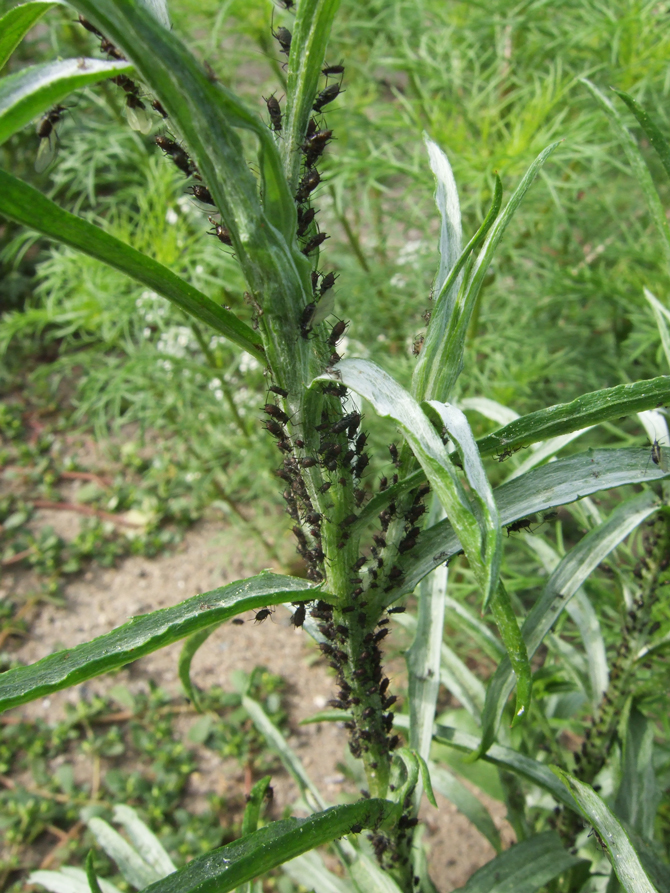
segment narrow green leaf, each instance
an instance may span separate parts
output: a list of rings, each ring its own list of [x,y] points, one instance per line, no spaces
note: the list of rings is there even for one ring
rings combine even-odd
[[[657,498],[651,491],[638,495],[618,506],[606,521],[586,534],[578,544],[565,556],[549,579],[541,595],[536,601],[528,614],[521,630],[528,654],[532,658],[570,599],[595,568],[617,545],[658,508]],[[501,663],[489,683],[482,723],[482,740],[479,757],[492,745],[508,697],[514,685],[511,662],[506,657]]]
[[[110,858],[114,860],[127,883],[140,890],[160,879],[161,874],[143,860],[134,848],[114,829],[105,821],[95,816],[88,821],[88,826],[99,844]]]
[[[15,7],[0,18],[0,71],[2,69],[18,44],[45,12],[55,5],[61,5],[61,0],[35,0]]]
[[[583,817],[592,825],[602,846],[606,848],[614,870],[626,893],[659,893],[650,881],[626,832],[619,821],[591,787],[556,767],[551,768],[572,794]]]
[[[552,437],[568,433],[605,421],[611,420],[647,409],[653,409],[670,403],[670,376],[660,376],[654,379],[621,385],[583,395],[566,404],[560,404],[523,416],[480,440],[477,444],[482,456],[521,448]]]
[[[444,565],[422,580],[418,597],[418,615],[409,619],[404,614],[400,619],[403,626],[414,629],[412,644],[405,654],[408,678],[410,717],[410,745],[423,759],[429,756],[440,681],[440,659],[444,622],[444,599],[446,595],[448,571]],[[428,523],[429,527],[445,515],[438,500],[433,499]],[[421,791],[414,797],[417,809]]]
[[[481,758],[491,764],[512,772],[531,783],[540,786],[553,796],[558,802],[577,812],[577,806],[573,798],[547,766],[510,748],[494,743]],[[473,753],[479,749],[480,741],[474,736],[451,727],[437,725],[434,737],[435,741],[466,753]]]
[[[430,771],[426,761],[418,752],[414,751],[416,757],[418,761],[422,786],[426,794],[428,801],[437,809],[437,802],[434,794]]]
[[[369,799],[350,805],[336,806],[305,819],[292,818],[272,823],[232,843],[193,860],[180,870],[146,888],[142,893],[227,893],[240,884],[257,877],[303,853],[330,842],[351,832],[354,827],[374,829],[395,812],[395,805],[385,800]]]
[[[242,824],[241,838],[257,830],[262,805],[271,781],[271,776],[267,775],[254,784],[247,798]]]
[[[626,92],[611,88],[626,104],[635,116],[649,139],[649,142],[656,151],[669,177],[670,177],[670,145],[663,135],[657,124],[651,115],[645,110]]]
[[[551,508],[570,503],[592,493],[629,484],[647,484],[670,477],[668,470],[651,462],[649,449],[627,448],[614,450],[591,450],[561,459],[535,469],[495,489],[494,494],[503,526],[533,514],[539,514]],[[402,584],[393,595],[395,600],[407,592],[412,592],[421,579],[433,569],[459,552],[462,548],[449,521],[443,521],[433,527],[424,530],[410,556],[397,560],[405,574]]]
[[[532,689],[532,675],[529,660],[528,652],[507,592],[500,580],[496,594],[491,604],[493,617],[506,650],[509,663],[516,679],[517,696],[512,727],[525,716],[529,709]]]
[[[28,878],[28,883],[41,885],[53,893],[91,893],[91,887],[86,872],[82,869],[65,866],[58,871],[40,870],[31,872]],[[121,893],[118,887],[105,879],[99,878],[98,883],[103,893]]]
[[[498,853],[502,851],[502,843],[499,832],[488,810],[484,805],[459,779],[446,769],[435,763],[431,763],[431,775],[434,788],[456,806],[458,810],[472,823],[489,842]]]
[[[301,161],[301,147],[304,141],[309,121],[313,113],[313,105],[320,81],[326,49],[332,25],[340,0],[300,0],[292,32],[291,48],[289,57],[286,108],[282,131],[281,150],[285,174],[292,193],[297,187]]]
[[[107,634],[69,650],[57,652],[29,666],[11,669],[0,675],[0,712],[86,680],[124,665],[213,624],[225,621],[244,611],[287,602],[313,599],[316,591],[303,580],[265,572],[258,576],[235,582],[207,593],[195,596],[175,606],[132,618],[129,622]]]
[[[670,368],[670,332],[667,321],[670,320],[670,313],[664,305],[646,288],[644,288],[644,294],[646,299],[650,305],[653,312],[661,340],[667,364]]]
[[[657,781],[654,766],[654,742],[655,726],[634,705],[626,719],[625,730],[621,736],[623,740],[623,750],[621,764],[621,780],[615,801],[614,810],[618,817],[648,841],[653,839],[657,809],[662,793]]]
[[[557,832],[550,831],[541,834],[537,834],[513,846],[493,859],[473,874],[464,887],[459,888],[455,893],[533,893],[564,872],[584,862],[566,851]]]
[[[83,87],[117,75],[132,73],[133,65],[122,61],[107,61],[91,58],[80,58],[29,66],[0,80],[0,144],[4,143],[9,137],[50,108],[63,100],[74,91]]]
[[[470,501],[442,442],[426,415],[413,397],[382,369],[372,362],[361,359],[347,359],[338,363],[331,375],[319,376],[315,381],[331,380],[335,377],[368,401],[380,416],[392,418],[399,424],[407,441],[425,473],[453,526],[471,565],[478,583],[485,593],[487,585],[487,572],[482,560],[482,547],[481,534]]]
[[[615,419],[638,412],[668,405],[670,401],[670,376],[661,376],[655,379],[622,385],[586,394],[567,404],[560,404],[520,417],[494,432],[478,440],[477,444],[481,457],[496,454],[508,454],[531,444],[602,422]],[[423,469],[419,469],[397,484],[378,494],[360,511],[358,520],[352,527],[352,532],[362,531],[391,502],[403,493],[416,488],[426,479]]]
[[[124,804],[114,805],[113,816],[114,821],[122,825],[143,860],[160,876],[165,876],[176,870],[172,861],[158,839],[148,827],[139,817],[134,809]]]
[[[487,607],[497,588],[502,552],[501,531],[499,514],[489,481],[484,470],[476,443],[467,419],[462,411],[451,404],[429,401],[428,405],[438,414],[451,441],[456,445],[466,477],[479,508],[479,523],[482,539],[482,561],[486,569],[486,585],[483,609]]]
[[[94,867],[94,854],[92,850],[89,850],[85,864],[85,869],[90,891],[90,893],[102,893]],[[3,24],[0,20],[0,26]]]
[[[625,125],[618,111],[610,100],[588,79],[582,77],[581,82],[585,85],[608,116],[610,124],[626,155],[634,176],[641,188],[651,215],[661,239],[661,243],[666,263],[670,268],[670,227],[661,201],[651,175],[644,158],[634,137]]]
[[[191,665],[193,658],[198,650],[215,630],[221,625],[219,624],[214,624],[195,633],[188,637],[184,643],[181,650],[178,662],[178,674],[186,695],[198,712],[202,712],[200,704],[198,691],[191,679],[190,672]]]
[[[532,163],[502,212],[495,220],[479,254],[465,277],[453,304],[445,339],[440,352],[440,360],[431,366],[430,379],[422,390],[422,397],[448,400],[463,366],[463,355],[468,327],[485,276],[504,233],[525,195],[548,158],[561,142],[557,141],[544,149]]]
[[[438,310],[438,304],[450,273],[457,264],[462,254],[462,226],[460,206],[457,185],[447,156],[439,146],[424,133],[424,139],[430,162],[431,168],[436,180],[435,200],[441,219],[440,240],[439,244],[440,262],[438,273],[435,282],[435,290],[437,294],[433,314]],[[460,261],[462,270],[464,261]]]
[[[502,202],[502,185],[496,173],[491,207],[481,226],[463,250],[455,263],[450,266],[452,258],[441,259],[438,279],[441,283],[435,301],[423,345],[412,380],[412,392],[417,399],[424,400],[433,397],[446,397],[436,391],[436,382],[439,375],[439,367],[447,362],[446,349],[450,328],[457,322],[454,314],[456,301],[462,281],[463,270],[475,251],[483,243],[498,215]],[[445,233],[445,216],[443,215],[441,242],[449,238]],[[450,271],[442,283],[441,277],[448,267]],[[439,184],[436,199],[440,199],[440,189]],[[438,153],[442,151],[433,143]],[[446,193],[447,187],[445,182],[444,187]],[[438,201],[438,208],[442,211]]]
[[[230,312],[224,309],[158,262],[134,249],[85,220],[62,209],[31,186],[0,169],[0,213],[55,240],[71,246],[119,270],[152,289],[175,304],[188,314],[203,322],[263,362],[264,358],[263,350],[254,331]]]

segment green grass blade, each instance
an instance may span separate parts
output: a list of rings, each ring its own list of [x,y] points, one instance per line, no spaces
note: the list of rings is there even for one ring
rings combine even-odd
[[[494,432],[479,439],[477,444],[481,457],[517,450],[548,438],[573,432],[582,428],[635,413],[667,405],[670,401],[670,376],[659,376],[658,378],[621,385],[584,395],[569,403],[556,405],[518,418]],[[351,528],[352,532],[363,531],[386,506],[401,494],[417,487],[425,480],[425,473],[419,469],[402,481],[375,496],[360,512],[358,520]]]
[[[439,288],[422,348],[412,380],[412,393],[420,400],[443,395],[437,392],[434,384],[439,373],[440,365],[447,361],[446,350],[450,328],[455,322],[454,312],[456,300],[462,279],[461,274],[466,264],[484,241],[499,213],[502,202],[503,189],[499,177],[495,174],[495,186],[491,206],[481,226],[463,250],[460,256],[450,269],[446,278]],[[439,271],[443,270],[442,258]],[[450,263],[448,259],[443,269]],[[438,283],[441,277],[438,272]]]
[[[425,395],[443,400],[449,399],[463,366],[463,355],[468,327],[485,276],[504,233],[525,195],[548,158],[561,142],[557,141],[543,150],[530,166],[502,212],[496,219],[477,258],[465,279],[454,302],[454,307],[449,319],[449,324],[440,353],[442,359],[431,366],[431,381],[425,385]]]
[[[491,764],[512,772],[534,785],[538,785],[552,795],[560,803],[577,812],[575,800],[547,766],[510,748],[494,743],[482,759]],[[471,754],[478,750],[480,742],[475,736],[454,728],[445,726],[437,726],[434,738],[436,742],[452,747],[467,754]]]
[[[0,18],[0,71],[2,69],[18,44],[38,20],[51,8],[56,5],[61,5],[60,0],[35,0],[15,7]]]
[[[633,705],[624,723],[620,724],[619,730],[622,741],[621,770],[621,778],[614,805],[614,809],[618,817],[645,839],[653,841],[655,821],[662,791],[656,777],[655,767],[654,742],[655,728],[654,723],[646,717]],[[625,724],[625,731],[621,728]]]
[[[258,702],[246,695],[242,699],[242,704],[257,728],[265,738],[268,745],[280,758],[287,772],[291,775],[302,792],[309,792],[317,808],[325,809],[327,805],[320,792],[307,774],[299,758],[290,747],[279,729],[274,725]]]
[[[487,585],[487,572],[482,560],[482,542],[481,533],[469,499],[444,446],[433,426],[419,404],[387,373],[370,361],[359,359],[349,359],[338,363],[333,374],[336,378],[369,402],[380,416],[392,418],[398,424],[458,535],[459,539],[468,558],[479,585],[485,594]],[[333,380],[328,376],[322,376],[315,380]]]
[[[519,843],[497,856],[473,874],[465,886],[458,889],[455,893],[526,893],[533,893],[564,872],[585,862],[570,854],[564,847],[557,833],[552,830],[544,833],[535,835]]]
[[[462,256],[462,226],[460,206],[457,187],[451,166],[446,155],[425,133],[424,138],[432,170],[437,182],[435,200],[441,219],[441,225],[439,249],[440,255],[440,264],[435,283],[437,297],[433,313],[438,312],[438,303],[450,274]],[[461,269],[465,262],[461,260]],[[455,286],[458,280],[454,280]]]
[[[132,73],[134,67],[125,61],[106,61],[90,58],[81,58],[41,64],[25,68],[0,80],[0,145],[12,135],[53,106],[59,103],[74,91],[83,87],[117,75]]]
[[[499,632],[507,654],[507,660],[516,680],[517,695],[512,726],[528,713],[532,690],[532,676],[528,652],[526,645],[513,610],[509,596],[501,580],[491,604],[493,617]],[[488,696],[488,691],[483,718],[483,737],[486,733],[486,724]]]
[[[287,100],[282,133],[283,137],[281,150],[285,174],[292,193],[297,187],[302,156],[301,152],[318,87],[331,27],[341,0],[300,0],[293,29],[288,69]]]
[[[166,876],[177,869],[158,839],[149,828],[139,817],[134,809],[124,804],[116,804],[113,811],[113,819],[124,828],[139,854],[146,863],[153,868],[160,877]]]
[[[450,439],[456,445],[470,489],[479,507],[478,517],[483,546],[482,561],[486,569],[486,585],[483,609],[486,609],[496,590],[500,569],[502,550],[500,518],[491,487],[482,464],[480,455],[469,424],[463,412],[454,405],[431,401],[427,404],[438,414]]]
[[[535,469],[496,488],[494,494],[503,526],[530,515],[571,502],[596,492],[630,484],[646,485],[669,476],[664,452],[660,468],[650,461],[650,451],[645,448],[627,448],[614,450],[589,450],[583,453],[561,459]],[[412,591],[422,578],[434,568],[457,553],[461,548],[457,537],[448,521],[443,521],[423,532],[410,556],[400,558],[398,562],[406,576],[394,597],[399,598],[403,593]]]
[[[665,258],[666,265],[670,268],[670,227],[657,190],[645,160],[634,137],[625,125],[618,111],[613,104],[592,82],[585,78],[580,80],[589,90],[608,117],[612,128],[625,153],[634,176],[643,192],[648,208],[661,239],[662,248]]]
[[[92,850],[89,850],[86,858],[85,867],[86,874],[90,890],[90,893],[102,893],[94,867],[94,854]]]
[[[643,289],[646,300],[650,305],[656,322],[665,356],[669,368],[670,366],[670,332],[667,321],[670,321],[670,313],[664,305],[646,288]]]
[[[29,666],[12,669],[0,675],[0,712],[86,680],[124,665],[213,624],[222,622],[248,610],[286,602],[313,599],[315,592],[304,580],[270,573],[264,573],[193,597],[175,606],[132,618],[129,622],[109,633],[74,648],[57,652]]]
[[[646,873],[628,835],[619,821],[605,803],[591,787],[556,767],[551,768],[572,794],[582,815],[594,829],[602,846],[606,848],[610,861],[618,879],[626,893],[658,893]]]
[[[180,652],[178,663],[178,675],[184,689],[186,695],[198,712],[202,712],[197,689],[191,680],[190,671],[193,658],[199,649],[209,637],[221,624],[214,624],[197,632],[188,637],[184,643]]]
[[[669,178],[670,176],[670,145],[662,133],[652,116],[637,103],[628,93],[612,88],[614,92],[623,100],[635,116],[649,139],[650,144],[656,151]]]
[[[134,249],[85,220],[62,209],[34,188],[0,169],[0,213],[59,242],[67,244],[127,274],[169,300],[190,315],[203,322],[263,362],[264,355],[256,333],[243,322],[156,261]]]
[[[502,850],[502,844],[499,832],[488,810],[480,800],[455,776],[451,772],[435,763],[430,763],[431,776],[434,789],[453,803],[456,807],[480,832],[489,842],[498,853]]]
[[[515,450],[549,438],[572,432],[601,422],[670,404],[670,376],[660,376],[653,379],[628,384],[624,384],[583,395],[566,404],[560,404],[523,416],[479,440],[478,445],[481,455],[489,455],[507,450]]]
[[[549,579],[540,597],[536,600],[527,617],[521,630],[528,654],[532,658],[573,595],[599,563],[628,535],[658,508],[657,499],[654,493],[646,492],[638,495],[620,505],[605,522],[592,530],[565,556]],[[507,699],[514,685],[514,681],[509,660],[504,658],[489,683],[482,721],[482,740],[478,756],[484,753],[493,743]]]
[[[388,801],[370,798],[351,805],[333,807],[304,819],[292,818],[272,823],[232,843],[193,860],[183,868],[146,888],[142,893],[224,893],[306,852],[351,832],[352,827],[375,828],[394,812],[395,805]]]
[[[262,805],[271,781],[271,776],[267,775],[254,784],[248,796],[242,823],[241,836],[243,837],[257,830]]]

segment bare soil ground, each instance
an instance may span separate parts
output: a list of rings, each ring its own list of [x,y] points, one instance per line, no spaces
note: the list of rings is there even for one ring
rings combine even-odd
[[[112,569],[92,568],[71,581],[66,588],[65,607],[42,603],[31,621],[29,633],[13,652],[22,662],[33,662],[61,648],[69,648],[107,632],[137,614],[173,605],[191,596],[256,573],[273,566],[260,542],[239,528],[209,520],[196,524],[173,553],[154,558],[129,557]],[[345,792],[355,790],[340,769],[347,749],[347,735],[341,724],[327,723],[300,726],[298,722],[325,707],[333,692],[333,678],[307,634],[289,627],[288,613],[279,607],[271,620],[257,625],[250,614],[244,626],[225,624],[209,638],[194,658],[192,676],[203,690],[215,684],[232,691],[231,672],[240,669],[249,673],[259,664],[284,677],[288,684],[285,700],[292,730],[289,741],[328,801],[336,804]],[[432,875],[442,893],[459,888],[476,869],[495,855],[489,844],[451,804],[440,798],[438,811],[427,804],[423,809]],[[143,658],[115,674],[104,676],[13,710],[9,715],[56,720],[64,716],[64,705],[124,683],[132,693],[147,689],[150,679],[176,697],[182,693],[176,670],[180,645],[176,644]],[[228,797],[250,783],[237,763],[220,759],[214,752],[189,744],[198,750],[198,770],[190,775],[187,806],[198,812],[209,790]],[[288,775],[280,770],[273,778],[275,815],[281,815],[297,799],[297,789]],[[12,598],[32,587],[31,572],[11,569],[0,582],[0,598]],[[37,523],[53,525],[62,536],[73,536],[80,522],[67,512],[39,511]],[[285,519],[281,516],[264,520],[282,553],[291,554],[290,542],[284,539]],[[501,804],[490,800],[488,804],[507,844],[513,839]],[[389,667],[393,687],[403,688],[403,660],[396,658]],[[178,721],[186,742],[188,730],[198,716],[186,711]],[[91,770],[84,759],[75,766],[76,776],[86,776]]]

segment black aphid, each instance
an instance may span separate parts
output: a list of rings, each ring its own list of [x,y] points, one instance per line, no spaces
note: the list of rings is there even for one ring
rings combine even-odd
[[[307,137],[301,148],[305,155],[305,163],[307,167],[311,167],[321,156],[327,144],[332,138],[333,130],[320,130]]]
[[[285,424],[289,421],[289,416],[285,413],[277,406],[273,404],[264,404],[264,412],[275,419],[276,419]]]
[[[199,184],[195,184],[190,187],[191,193],[195,198],[205,204],[215,206],[215,203],[208,188]]]
[[[321,181],[320,174],[316,168],[308,168],[302,178],[298,186],[296,193],[296,202],[304,202],[313,190],[318,186]]]
[[[255,622],[260,623],[267,619],[274,611],[274,609],[264,608],[256,612],[255,618]]]
[[[284,398],[288,397],[288,391],[276,385],[270,385],[269,390],[279,396]]]
[[[406,612],[406,607],[404,606],[398,606],[396,607],[391,607],[387,609],[387,613],[389,614],[404,613]]]
[[[292,616],[291,621],[294,627],[298,628],[303,626],[306,614],[306,609],[304,604],[300,604],[296,609]]]
[[[234,618],[231,622],[235,625],[240,625],[244,624],[245,621],[241,618]]]
[[[282,130],[282,114],[279,100],[273,95],[266,99],[264,97],[270,118],[272,131],[278,132]]]
[[[343,417],[331,426],[331,432],[336,434],[350,428],[355,425],[357,428],[360,423],[361,417],[359,412],[354,412]]]
[[[291,33],[287,28],[279,26],[276,31],[272,30],[272,35],[278,42],[280,46],[281,52],[288,56],[290,52],[292,37]]]
[[[328,86],[318,94],[313,106],[314,111],[319,112],[323,109],[323,107],[333,101],[342,92],[340,84],[336,83]]]
[[[308,255],[319,246],[322,245],[325,240],[330,237],[324,232],[316,234],[308,240],[302,250],[303,255]]]
[[[229,230],[222,224],[215,221],[210,217],[208,218],[215,229],[211,234],[216,236],[222,243],[228,246],[232,246],[232,239]]]
[[[329,272],[323,276],[319,289],[321,296],[334,285],[337,276],[334,272]]]
[[[395,443],[391,443],[388,448],[393,463],[397,468],[399,464],[398,450]]]
[[[334,75],[340,75],[344,73],[345,65],[339,64],[335,65],[325,66],[322,70],[322,74],[327,77]]]
[[[532,525],[532,521],[527,518],[518,520],[506,526],[507,533],[508,537],[512,532],[516,532],[522,530],[530,530]]]
[[[344,321],[340,319],[333,327],[327,343],[332,346],[336,345],[344,333],[346,329],[348,324]]]
[[[298,207],[298,221],[297,234],[299,237],[304,236],[315,217],[316,212],[314,208],[308,208]],[[313,282],[313,290],[317,289],[316,286]]]
[[[168,118],[168,114],[165,110],[161,103],[155,98],[151,103],[152,108],[165,119]]]

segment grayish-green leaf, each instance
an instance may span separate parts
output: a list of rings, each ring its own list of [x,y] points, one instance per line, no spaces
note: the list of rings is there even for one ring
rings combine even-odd
[[[132,886],[140,890],[160,879],[162,875],[140,857],[137,851],[106,822],[98,817],[92,817],[88,822],[88,826],[93,833],[98,843],[112,860],[116,863],[125,880]]]
[[[140,819],[135,810],[125,804],[114,805],[113,820],[123,826],[141,858],[154,870],[159,877],[163,877],[176,870],[170,857],[158,839],[144,822]]]
[[[439,244],[440,264],[434,287],[436,294],[440,294],[449,274],[456,264],[462,251],[462,227],[460,205],[457,187],[451,166],[446,155],[434,141],[424,134],[424,139],[430,162],[431,168],[437,183],[435,197],[436,204],[441,218],[440,240]],[[460,278],[453,285],[458,288]]]
[[[654,770],[654,742],[655,726],[634,705],[627,717],[623,735],[622,774],[614,808],[618,817],[649,841],[653,840],[656,815],[661,793]]]
[[[501,852],[502,846],[499,832],[488,810],[480,800],[455,776],[451,772],[435,763],[430,763],[432,781],[434,789],[448,799],[480,832],[489,842],[497,852]]]
[[[666,307],[646,288],[644,288],[644,294],[653,312],[659,333],[667,364],[670,368],[670,331],[668,328],[668,321],[670,321],[670,313]]]
[[[268,775],[256,782],[251,789],[247,798],[243,819],[241,833],[242,837],[257,830],[262,804],[270,785],[271,777]]]
[[[206,324],[264,362],[263,350],[254,331],[230,312],[224,309],[158,262],[134,249],[85,220],[62,209],[31,186],[0,170],[0,213],[59,242],[69,245],[119,270],[152,289],[190,315]]]
[[[75,90],[111,77],[133,72],[133,65],[122,61],[108,61],[91,58],[81,58],[41,64],[27,67],[0,80],[0,144],[37,117],[63,100]]]
[[[533,893],[564,872],[578,865],[583,861],[567,852],[556,832],[551,831],[537,834],[513,846],[493,859],[473,874],[464,887],[458,889],[455,893]]]
[[[187,638],[182,647],[178,662],[178,674],[186,695],[191,701],[197,711],[201,713],[201,709],[197,687],[192,683],[190,672],[192,660],[199,649],[209,637],[221,624],[216,624],[198,631]]]
[[[31,872],[28,878],[28,883],[41,885],[52,893],[91,893],[86,872],[82,869],[70,867],[63,867],[59,871],[39,870]],[[121,893],[118,887],[105,879],[98,877],[98,883],[103,893]]]
[[[623,539],[656,510],[658,506],[655,494],[648,492],[639,494],[619,506],[603,524],[589,532],[563,559],[549,579],[541,595],[535,602],[523,624],[522,633],[529,656],[533,656],[572,596],[594,569]],[[482,740],[480,753],[484,752],[493,742],[507,699],[514,685],[511,665],[506,657],[501,663],[489,683],[482,723]]]
[[[61,0],[32,0],[32,2],[24,3],[9,10],[5,15],[0,18],[0,70],[2,69],[16,47],[32,27],[44,14],[48,10],[55,5],[61,5]]]
[[[132,618],[129,622],[107,634],[71,649],[57,652],[29,666],[12,669],[0,675],[0,711],[35,699],[86,680],[124,665],[213,624],[222,622],[248,610],[289,601],[311,600],[315,592],[304,580],[270,573],[263,574],[233,583],[207,593],[195,596],[175,606]]]
[[[591,787],[556,767],[551,768],[572,794],[582,815],[593,827],[601,844],[606,848],[615,872],[626,893],[659,893],[651,883],[627,834],[619,821]]]

